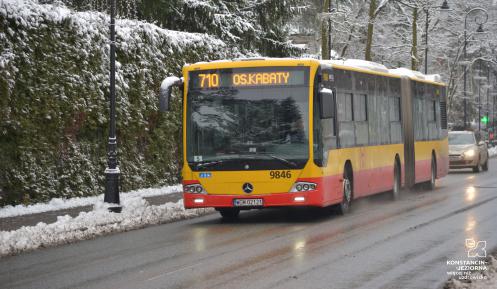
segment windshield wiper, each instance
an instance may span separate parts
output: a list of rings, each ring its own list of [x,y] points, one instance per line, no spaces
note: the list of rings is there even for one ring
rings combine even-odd
[[[276,156],[271,154],[260,154],[266,156],[267,156],[273,159],[280,161],[282,163],[283,163],[292,168],[297,168],[298,166],[295,162],[279,157]]]
[[[202,163],[196,164],[197,168],[205,168],[220,164],[224,163],[227,160],[217,160],[215,161],[206,162]]]
[[[266,154],[256,153],[258,154],[248,155],[249,156],[244,155],[240,155],[241,158],[225,159],[206,162],[196,164],[197,169],[202,168],[206,168],[225,163],[231,161],[235,161],[252,160],[256,159],[257,156],[264,156],[278,161],[284,164],[288,167],[292,168],[296,168],[299,166],[294,162],[286,159],[270,154]]]

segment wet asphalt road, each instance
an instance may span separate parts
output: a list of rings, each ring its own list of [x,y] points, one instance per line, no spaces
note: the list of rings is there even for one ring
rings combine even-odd
[[[448,277],[446,272],[454,270],[446,261],[466,259],[465,238],[487,241],[487,251],[497,248],[497,159],[490,161],[490,172],[474,174],[470,171],[458,171],[439,181],[435,191],[421,191],[405,192],[399,201],[391,201],[386,193],[357,201],[351,214],[342,217],[325,210],[308,209],[251,211],[242,213],[237,223],[222,223],[217,214],[109,236],[56,248],[44,249],[22,255],[0,259],[0,288],[178,288],[433,288],[439,288]]]

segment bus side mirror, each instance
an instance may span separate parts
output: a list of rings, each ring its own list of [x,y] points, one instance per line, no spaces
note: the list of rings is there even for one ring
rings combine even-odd
[[[320,107],[320,118],[322,119],[326,119],[335,118],[335,92],[330,89],[326,88],[322,88],[319,92],[319,98],[321,106]]]
[[[173,86],[177,86],[179,87],[183,84],[183,80],[184,79],[173,76],[171,76],[164,79],[161,84],[159,95],[159,109],[161,112],[165,112],[169,111],[171,95]]]

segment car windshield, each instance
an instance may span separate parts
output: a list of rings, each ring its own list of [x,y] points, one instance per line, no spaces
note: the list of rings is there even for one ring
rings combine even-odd
[[[187,160],[193,170],[247,170],[270,169],[285,169],[302,168],[308,160],[309,154],[309,132],[308,125],[309,121],[308,106],[309,87],[307,81],[298,85],[272,85],[245,87],[238,87],[230,86],[211,89],[191,89],[188,94],[186,147],[187,145]],[[227,78],[222,73],[220,79]]]
[[[471,133],[449,133],[449,144],[452,145],[464,145],[475,144],[475,138],[473,134]]]

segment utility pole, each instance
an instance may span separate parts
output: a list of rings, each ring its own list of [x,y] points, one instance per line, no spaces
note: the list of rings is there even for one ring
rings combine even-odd
[[[113,212],[121,212],[119,193],[119,180],[120,172],[117,160],[117,149],[116,126],[116,106],[115,83],[115,36],[115,20],[116,0],[111,0],[110,31],[110,98],[109,127],[108,150],[108,165],[105,170],[106,180],[104,199],[104,202],[112,205],[108,209]]]

